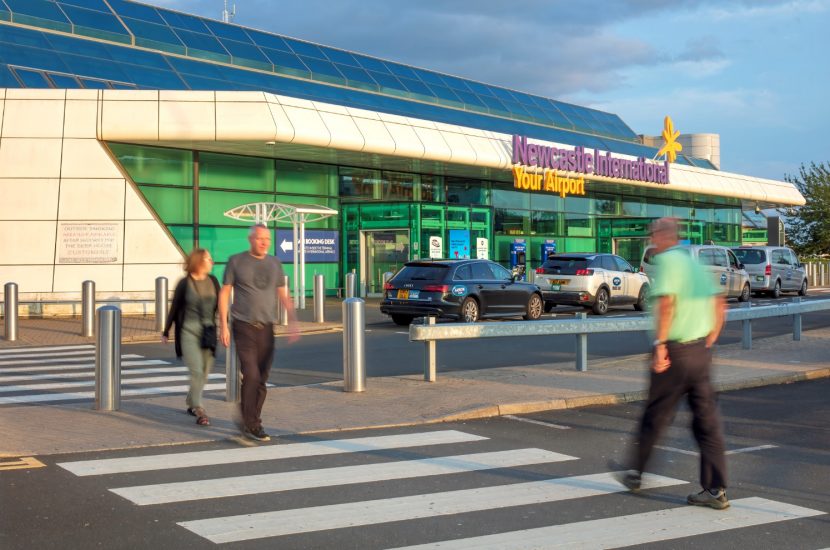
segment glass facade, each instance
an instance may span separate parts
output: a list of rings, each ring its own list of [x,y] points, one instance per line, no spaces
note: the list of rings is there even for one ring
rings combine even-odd
[[[325,274],[329,289],[342,287],[342,274],[354,269],[368,294],[380,292],[384,271],[395,271],[406,260],[430,256],[430,239],[438,236],[442,241],[441,256],[450,257],[456,249],[475,258],[477,239],[487,239],[487,256],[507,267],[510,244],[519,239],[526,243],[528,264],[531,269],[541,263],[541,244],[554,240],[559,252],[615,252],[637,266],[647,241],[649,223],[658,217],[671,216],[681,219],[681,239],[695,245],[710,242],[730,246],[741,244],[741,201],[707,196],[684,196],[662,191],[587,181],[586,196],[566,196],[516,191],[511,182],[381,170],[278,159],[112,143],[108,146],[184,253],[197,244],[212,250],[220,277],[227,257],[246,248],[247,229],[224,215],[227,210],[244,204],[261,201],[326,206],[339,211],[339,215],[306,226],[310,228],[340,231],[340,263],[308,264],[306,288],[311,288],[314,273]],[[276,229],[290,229],[290,224],[271,225]]]

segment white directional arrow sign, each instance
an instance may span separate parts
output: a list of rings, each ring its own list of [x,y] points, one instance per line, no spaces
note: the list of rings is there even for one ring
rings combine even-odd
[[[285,239],[283,239],[282,243],[281,241],[280,247],[284,253],[290,250],[293,250],[293,244],[292,242]]]

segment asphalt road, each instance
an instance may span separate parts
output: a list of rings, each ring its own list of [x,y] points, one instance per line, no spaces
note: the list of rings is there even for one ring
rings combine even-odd
[[[43,468],[0,472],[0,547],[6,550],[37,548],[203,548],[212,541],[236,548],[358,548],[368,550],[465,539],[470,548],[484,548],[489,534],[492,548],[508,548],[535,535],[545,542],[583,543],[601,547],[694,548],[818,549],[830,546],[830,433],[828,427],[830,379],[726,393],[721,396],[731,480],[728,494],[734,506],[726,512],[686,506],[685,495],[697,491],[697,460],[685,410],[679,412],[651,466],[661,484],[635,495],[626,492],[608,476],[608,461],[621,459],[641,411],[640,404],[561,411],[522,417],[399,429],[288,437],[253,449],[231,442],[42,457]],[[137,465],[133,458],[163,455],[158,459]],[[203,465],[187,465],[183,460],[196,457]],[[128,462],[99,462],[120,457]],[[356,438],[376,438],[359,445]]]

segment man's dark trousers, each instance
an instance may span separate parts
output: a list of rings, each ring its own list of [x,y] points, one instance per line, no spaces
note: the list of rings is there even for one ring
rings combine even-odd
[[[647,406],[641,421],[638,445],[634,456],[637,471],[644,471],[655,444],[673,418],[676,407],[683,394],[687,395],[688,402],[693,415],[692,429],[700,450],[700,482],[704,489],[726,489],[725,445],[714,391],[710,378],[712,350],[705,347],[705,341],[701,339],[690,343],[671,342],[667,343],[670,367],[660,375],[652,371]]]
[[[251,324],[235,320],[232,325],[237,354],[242,374],[241,407],[243,422],[246,428],[251,431],[256,431],[262,426],[261,413],[267,391],[267,383],[273,359],[274,345],[273,328],[271,324]]]

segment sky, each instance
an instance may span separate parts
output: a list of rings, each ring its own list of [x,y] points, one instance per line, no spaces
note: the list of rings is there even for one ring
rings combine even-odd
[[[306,0],[297,3],[278,0],[228,0],[236,5],[235,23],[612,112],[620,116],[637,134],[660,135],[666,114],[681,133],[719,133],[722,170],[778,180],[797,175],[802,164],[830,162],[830,140],[826,134],[830,121],[830,0],[488,0]],[[152,4],[221,20],[223,0],[142,0]]]

